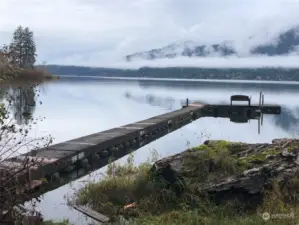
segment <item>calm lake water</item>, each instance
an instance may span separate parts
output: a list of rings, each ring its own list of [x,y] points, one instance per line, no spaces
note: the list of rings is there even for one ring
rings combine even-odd
[[[202,118],[140,149],[135,152],[135,163],[141,163],[146,161],[153,148],[159,153],[160,157],[168,156],[185,150],[188,146],[197,146],[207,139],[223,139],[231,141],[253,142],[271,142],[272,138],[299,137],[299,84],[271,84],[243,83],[199,82],[146,80],[138,81],[134,80],[92,79],[63,80],[45,84],[41,88],[41,97],[42,105],[37,105],[33,117],[47,117],[44,121],[38,123],[32,135],[46,135],[51,134],[55,139],[55,143],[64,141],[148,118],[180,108],[181,102],[187,98],[206,103],[229,103],[230,96],[234,94],[244,94],[252,96],[253,102],[257,103],[260,89],[265,95],[265,103],[282,104],[282,116],[264,116],[264,123],[259,136],[257,132],[257,120],[246,124],[239,124],[231,123],[228,119]],[[107,168],[103,168],[92,174],[44,195],[43,199],[39,206],[46,219],[60,220],[66,218],[75,224],[82,225],[87,224],[83,215],[67,207],[65,196],[71,196],[74,190],[81,187],[90,179],[98,179]],[[124,164],[126,156],[118,161]]]

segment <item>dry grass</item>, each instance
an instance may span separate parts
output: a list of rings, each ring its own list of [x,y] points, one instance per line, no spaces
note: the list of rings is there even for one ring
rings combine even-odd
[[[46,80],[48,80],[59,79],[59,77],[52,74],[47,71],[47,70],[43,68],[25,69],[15,68],[11,66],[0,62],[0,83],[5,83],[15,81],[27,81],[42,82]]]
[[[39,68],[37,69],[31,69],[33,70],[25,69],[20,71],[17,75],[16,79],[19,80],[24,80],[41,81],[48,80],[57,79],[58,77],[51,74],[46,70],[44,69]]]

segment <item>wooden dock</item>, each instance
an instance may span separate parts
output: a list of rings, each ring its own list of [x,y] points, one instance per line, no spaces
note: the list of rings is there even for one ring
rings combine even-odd
[[[244,116],[248,119],[256,119],[258,110],[262,108],[257,105],[246,106],[242,105],[203,105],[199,103],[193,103],[181,109],[134,123],[115,128],[53,145],[36,151],[32,151],[22,155],[6,160],[0,164],[0,171],[7,169],[14,170],[23,166],[24,159],[28,158],[34,160],[43,159],[39,165],[31,168],[28,175],[32,181],[43,179],[47,181],[31,187],[26,192],[30,193],[28,198],[37,197],[42,194],[55,189],[66,184],[108,164],[112,161],[116,160],[141,147],[202,117],[221,117],[230,118],[236,116]],[[281,108],[277,105],[263,105],[262,112],[266,114],[280,114]]]

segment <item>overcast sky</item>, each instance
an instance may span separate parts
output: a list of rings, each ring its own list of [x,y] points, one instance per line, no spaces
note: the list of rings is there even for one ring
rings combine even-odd
[[[127,54],[159,47],[178,41],[192,40],[202,43],[215,43],[228,40],[233,42],[237,47],[239,51],[246,51],[253,45],[273,41],[276,35],[299,24],[299,0],[45,0],[0,0],[0,44],[4,44],[10,41],[13,30],[19,25],[30,27],[34,31],[38,50],[38,62],[45,61],[49,63],[88,65],[100,65],[120,59]]]

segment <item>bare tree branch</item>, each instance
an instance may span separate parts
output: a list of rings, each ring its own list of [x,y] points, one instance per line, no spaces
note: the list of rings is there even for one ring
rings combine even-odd
[[[51,136],[47,137],[34,137],[30,136],[30,131],[32,131],[32,125],[38,121],[33,119],[32,118],[28,124],[20,124],[16,121],[14,107],[20,101],[19,97],[13,90],[9,89],[3,93],[1,89],[0,98],[0,224],[12,222],[18,220],[23,216],[16,211],[16,206],[22,202],[34,188],[41,185],[44,182],[40,180],[32,180],[31,175],[32,171],[41,166],[44,162],[44,158],[35,158],[25,154],[24,153],[29,151],[47,147],[52,141]],[[20,70],[11,63],[11,52],[9,52],[9,48],[7,46],[0,50],[0,80],[9,80],[14,77],[14,75]],[[29,90],[31,94],[33,93],[31,97],[35,98],[35,86]],[[28,95],[28,90],[27,90],[19,93],[22,94]],[[35,209],[35,204],[33,201],[32,205]],[[24,62],[29,66],[29,61]]]

